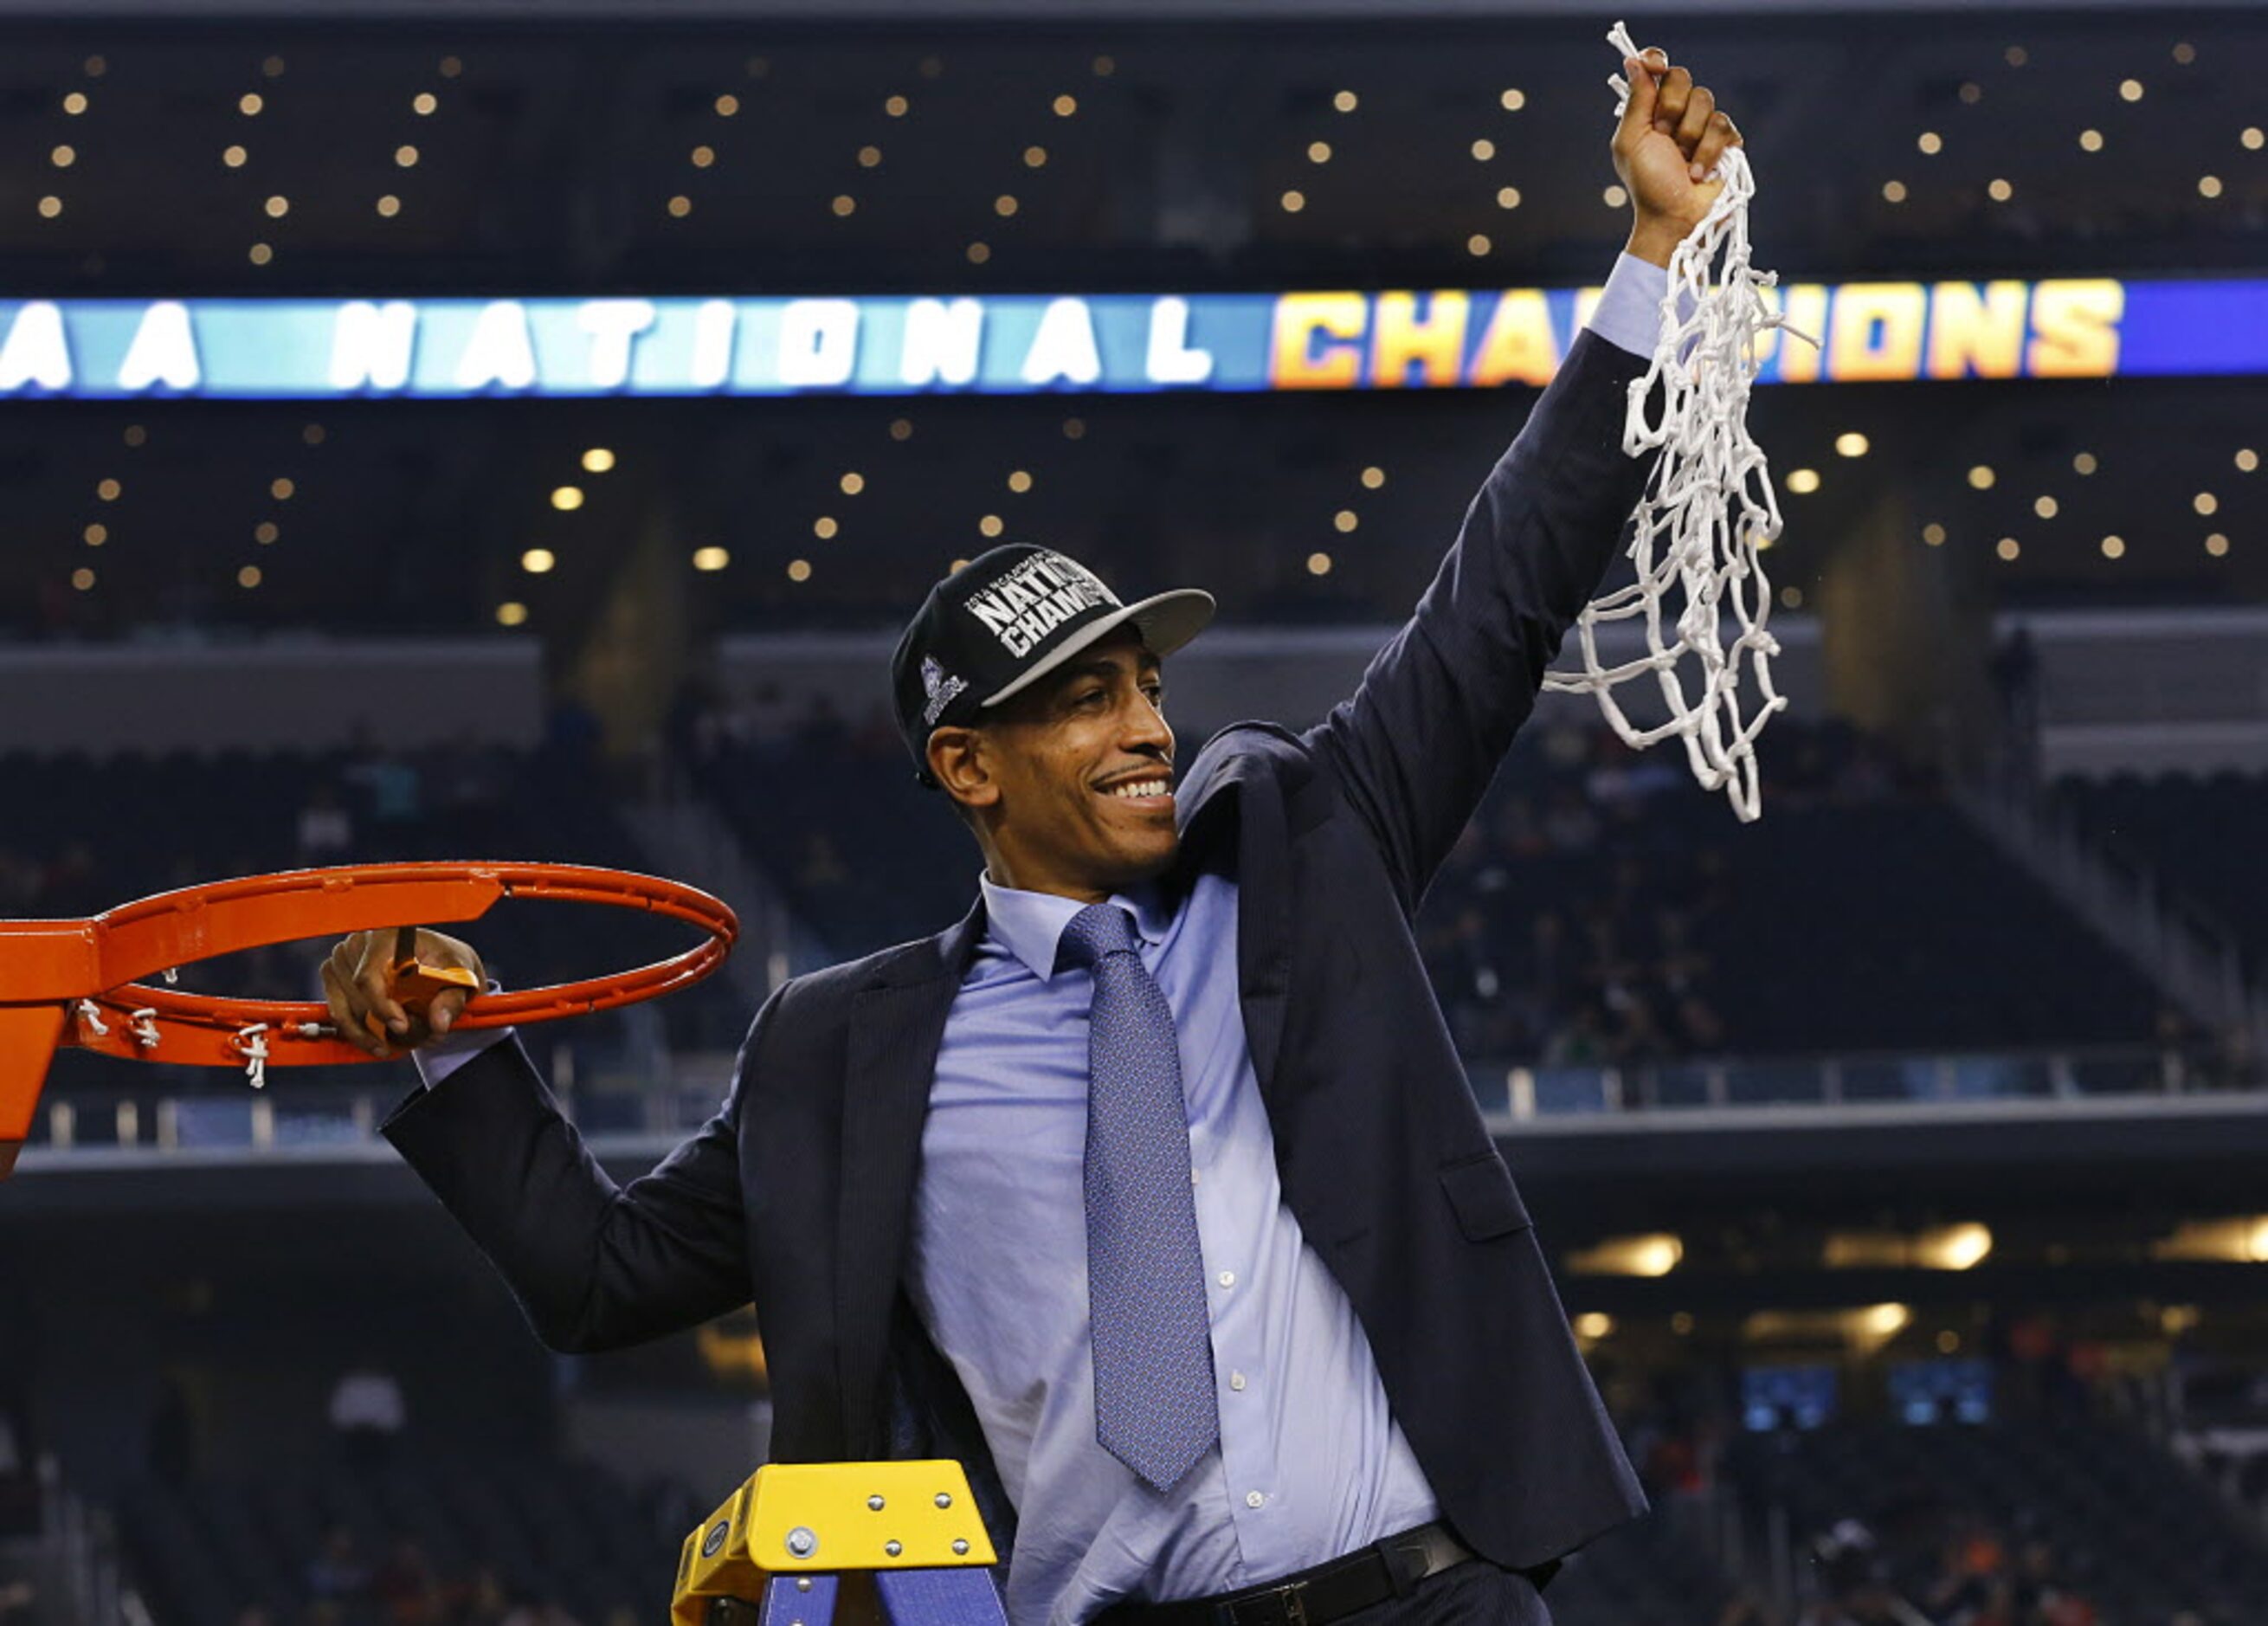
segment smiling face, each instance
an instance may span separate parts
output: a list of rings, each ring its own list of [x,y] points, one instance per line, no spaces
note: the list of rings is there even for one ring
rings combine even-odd
[[[938,729],[930,739],[929,765],[948,794],[967,810],[995,883],[1097,902],[1130,885],[1155,878],[1169,866],[1179,846],[1171,781],[1174,736],[1164,718],[1161,665],[1130,629],[1081,654],[972,728]]]

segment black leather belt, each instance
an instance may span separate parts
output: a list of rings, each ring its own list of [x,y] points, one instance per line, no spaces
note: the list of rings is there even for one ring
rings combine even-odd
[[[1476,1556],[1442,1523],[1435,1522],[1387,1538],[1357,1552],[1267,1584],[1213,1597],[1160,1603],[1120,1603],[1094,1617],[1094,1626],[1322,1626],[1389,1599],[1408,1596],[1418,1583]]]

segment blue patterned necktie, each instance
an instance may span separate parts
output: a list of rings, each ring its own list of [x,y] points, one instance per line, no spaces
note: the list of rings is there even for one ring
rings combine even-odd
[[[1145,1482],[1161,1491],[1180,1480],[1219,1438],[1202,1254],[1197,1225],[1185,1104],[1174,1020],[1166,999],[1138,956],[1131,916],[1122,907],[1102,903],[1085,908],[1065,928],[1059,951],[1073,965],[1092,966],[1088,1116],[1084,1169],[1091,1331],[1098,1443]]]

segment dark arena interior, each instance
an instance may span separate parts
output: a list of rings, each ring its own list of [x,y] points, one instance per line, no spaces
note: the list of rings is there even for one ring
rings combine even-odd
[[[932,585],[1005,544],[1060,550],[1134,599],[1187,585],[1214,595],[1218,619],[1164,665],[1182,771],[1218,729],[1324,725],[1397,633],[1554,375],[1609,351],[1600,332],[1636,205],[1611,144],[1616,15],[1558,0],[7,0],[0,4],[0,1019],[33,1004],[15,921],[83,920],[145,895],[269,872],[394,861],[541,861],[686,882],[725,899],[740,935],[724,968],[654,1001],[524,1026],[520,1042],[598,1167],[626,1186],[725,1115],[819,1145],[854,1134],[864,1087],[855,1015],[845,1089],[823,1112],[792,1093],[750,1023],[825,996],[826,969],[961,920],[985,858],[909,759],[888,675],[894,644]],[[1639,750],[1589,697],[1547,691],[1418,865],[1410,938],[1439,1009],[1396,1009],[1384,942],[1302,937],[1287,962],[1353,968],[1280,1041],[1364,1023],[1381,1167],[1444,1121],[1504,1160],[1496,1221],[1418,1189],[1370,1244],[1317,1237],[1299,1161],[1334,1142],[1263,1075],[1292,1211],[1353,1297],[1443,1517],[1507,1571],[1559,1559],[1541,1605],[1560,1626],[2268,1626],[2268,11],[2257,4],[1635,6],[1627,17],[1735,119],[1754,183],[1748,235],[1786,327],[1769,330],[1747,427],[1785,528],[1761,539],[1773,684],[1788,702],[1754,740],[1762,816],[1738,817],[1677,737]],[[793,1246],[627,1340],[562,1337],[387,1141],[388,1120],[423,1086],[409,1061],[274,1068],[127,1059],[85,1042],[26,1059],[0,1029],[0,1103],[27,1101],[0,1187],[0,1626],[634,1626],[669,1610],[680,1542],[772,1459],[810,1455]],[[1467,1511],[1557,1496],[1557,1438],[1478,1430],[1536,1390],[1546,1347],[1450,1277],[1401,1284],[1422,1324],[1502,1345],[1407,1354],[1347,1260],[1420,1232],[1541,1261],[1531,1284],[1651,1511],[1587,1526],[1573,1549],[1514,1550]],[[508,898],[454,933],[504,989],[600,976],[686,948],[698,934],[637,912]],[[1306,853],[1455,753],[1437,694],[1281,845]],[[333,935],[232,951],[180,969],[195,994],[313,1001]],[[787,1186],[743,1191],[749,1226],[829,1238]],[[1336,1558],[1259,1547],[1201,1594]],[[1220,1451],[1248,1450],[1218,1319]],[[1462,1407],[1497,1459],[1440,1467]],[[980,1230],[961,1268],[997,1281],[1022,1268]],[[1476,565],[1476,614],[1535,610]],[[1504,533],[1565,543],[1554,496]],[[1522,706],[1535,676],[1508,660],[1481,687]],[[1280,1488],[1232,1495],[1248,1543]],[[1417,1088],[1454,1055],[1454,1114]],[[1012,1626],[1093,1618],[1067,1595]]]

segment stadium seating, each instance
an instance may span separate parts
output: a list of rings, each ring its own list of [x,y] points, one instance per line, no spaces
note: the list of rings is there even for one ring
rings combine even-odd
[[[2002,1578],[2021,1584],[2026,1568],[2093,1604],[2102,1622],[2164,1623],[2187,1609],[2216,1622],[2268,1619],[2268,1548],[2208,1486],[2144,1438],[2121,1425],[2068,1417],[1969,1427],[1837,1423],[1815,1432],[1746,1436],[1727,1459],[1731,1477],[1756,1501],[1786,1506],[1800,1542],[1843,1528],[1827,1545],[1864,1554],[1852,1567],[1917,1602],[1938,1596],[1936,1618],[1951,1618],[1950,1597],[1970,1587],[1980,1602]]]
[[[590,1464],[536,1461],[454,1461],[428,1452],[394,1467],[312,1477],[196,1482],[179,1489],[146,1480],[126,1496],[121,1522],[132,1578],[162,1626],[236,1626],[250,1608],[277,1622],[326,1619],[342,1626],[398,1626],[495,1621],[508,1604],[556,1605],[585,1626],[604,1626],[623,1611],[647,1620],[666,1609],[681,1533],[663,1527],[680,1499],[658,1489],[641,1496]]]
[[[2056,798],[2099,846],[2155,874],[2180,906],[2235,937],[2256,965],[2268,950],[2268,867],[2259,862],[2260,832],[2268,827],[2268,775],[2223,772],[2203,778],[2177,774],[2147,777],[2123,773],[2101,780],[2067,779],[2056,785]]]
[[[1736,1589],[1683,1519],[1660,1513],[1618,1528],[1581,1551],[1548,1585],[1546,1598],[1556,1626],[1688,1626],[1690,1622],[1716,1622]]]

